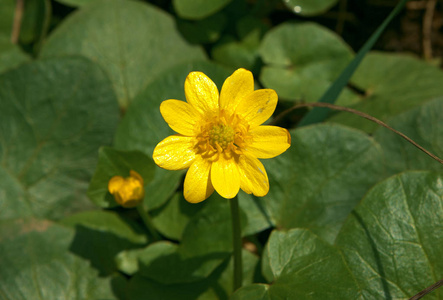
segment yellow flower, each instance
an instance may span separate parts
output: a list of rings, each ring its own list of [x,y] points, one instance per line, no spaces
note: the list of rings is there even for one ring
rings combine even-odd
[[[144,182],[142,177],[135,171],[131,170],[130,173],[130,177],[124,178],[120,176],[115,176],[110,179],[108,184],[108,188],[109,192],[113,195],[117,203],[125,208],[129,208],[137,206],[144,198]]]
[[[161,114],[170,127],[178,133],[164,139],[154,148],[153,158],[157,165],[168,170],[188,169],[184,184],[184,197],[188,202],[197,203],[207,199],[215,190],[223,197],[229,199],[236,196],[240,188],[247,193],[262,197],[270,191],[268,177],[263,165],[257,158],[272,158],[286,151],[290,146],[290,134],[286,129],[274,126],[261,126],[274,112],[278,99],[276,92],[270,89],[262,89],[254,91],[254,82],[252,73],[244,69],[238,69],[224,82],[220,95],[216,86],[209,77],[200,72],[191,72],[187,77],[184,85],[187,102],[172,100],[163,101],[160,107]]]

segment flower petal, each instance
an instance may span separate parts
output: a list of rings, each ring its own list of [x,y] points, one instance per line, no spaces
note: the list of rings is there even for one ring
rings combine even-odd
[[[234,72],[231,76],[226,79],[221,90],[220,97],[220,109],[223,109],[229,112],[234,111],[238,104],[246,96],[254,91],[254,81],[252,73],[246,69],[240,68]]]
[[[241,155],[238,164],[238,169],[240,173],[241,185],[241,189],[250,194],[251,193],[255,195],[260,197],[264,196],[268,193],[269,189],[269,182],[267,174],[265,169],[262,163],[256,158],[252,156],[248,155]]]
[[[253,92],[247,95],[239,104],[236,109],[236,113],[241,116],[244,120],[248,122],[252,129],[253,128],[259,126],[271,117],[276,107],[278,101],[278,97],[275,91],[271,89],[261,89]]]
[[[191,72],[187,77],[185,81],[185,95],[188,103],[189,103],[198,111],[203,115],[207,114],[209,112],[214,112],[218,111],[219,105],[219,95],[218,90],[216,86],[213,81],[202,72]]]
[[[183,101],[175,100],[171,99],[162,102],[160,106],[160,111],[164,119],[173,130],[183,135],[190,136],[195,136],[195,124],[201,119],[200,115],[196,109],[191,105]]]
[[[170,170],[179,170],[189,168],[196,158],[195,150],[193,150],[195,143],[195,137],[188,137],[180,135],[173,135],[166,138],[159,143],[155,148],[153,154],[153,158],[155,162],[159,167]]]
[[[198,203],[206,199],[213,193],[214,189],[211,182],[210,178],[211,162],[198,156],[187,172],[184,183],[184,197],[188,202],[193,203]]]
[[[259,126],[249,131],[252,137],[251,141],[247,145],[245,149],[248,153],[257,158],[271,158],[279,155],[284,152],[290,147],[291,143],[291,137],[287,129],[275,126]]]
[[[238,194],[240,187],[240,177],[236,162],[233,158],[227,159],[220,153],[219,160],[212,162],[211,175],[211,180],[213,185],[215,189],[221,196],[225,198],[230,199],[234,197]]]

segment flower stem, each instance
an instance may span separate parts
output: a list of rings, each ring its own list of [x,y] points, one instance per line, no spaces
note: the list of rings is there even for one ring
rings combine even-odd
[[[236,195],[234,198],[230,200],[231,215],[232,221],[233,243],[234,267],[234,279],[233,290],[236,290],[242,286],[242,277],[243,273],[242,262],[242,245],[241,232],[240,219],[238,199]]]
[[[150,217],[144,208],[143,203],[140,203],[136,208],[145,225],[152,237],[153,237],[154,241],[157,241],[161,239],[160,235],[159,235],[154,226]]]

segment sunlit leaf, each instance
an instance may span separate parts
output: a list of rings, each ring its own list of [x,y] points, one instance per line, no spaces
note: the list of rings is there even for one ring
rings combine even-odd
[[[328,29],[313,23],[285,23],[272,29],[265,35],[260,48],[260,52],[265,65],[262,70],[260,78],[265,87],[275,89],[281,98],[308,102],[316,101],[352,59],[353,55],[351,48],[337,35]],[[357,98],[347,91],[345,97]],[[346,102],[352,102],[347,98]]]
[[[177,64],[206,58],[199,46],[191,46],[178,34],[173,20],[168,14],[153,6],[146,3],[122,0],[100,0],[82,8],[68,17],[51,35],[42,49],[41,57],[50,57],[77,54],[85,56],[101,65],[111,79],[117,94],[119,102],[121,107],[127,107],[133,98],[151,81],[161,72]]]
[[[90,202],[86,197],[86,189],[97,161],[97,153],[99,146],[109,144],[118,118],[118,109],[115,96],[110,82],[100,68],[84,58],[60,58],[31,63],[0,75],[0,109],[2,117],[0,119],[0,219],[28,216],[59,218],[68,213],[91,208]]]
[[[264,161],[270,180],[270,193],[260,201],[265,207],[278,228],[308,228],[325,239],[332,242],[347,216],[371,186],[383,178],[384,167],[380,146],[362,132],[341,126],[319,125],[299,129],[292,131],[292,146],[283,154],[276,158]]]
[[[48,221],[31,219],[19,219],[12,222],[2,223],[0,232],[11,231],[15,233],[8,238],[0,235],[0,261],[1,265],[0,272],[0,294],[6,299],[26,300],[38,298],[48,300],[68,299],[73,300],[96,299],[116,299],[111,289],[109,280],[97,277],[97,272],[90,267],[88,262],[67,251],[75,235],[75,230],[56,225]]]
[[[395,176],[375,186],[365,197],[357,208],[349,217],[338,236],[335,245],[331,245],[322,240],[306,229],[294,229],[287,232],[279,231],[273,232],[268,242],[263,263],[268,280],[273,280],[272,285],[251,285],[239,290],[232,299],[250,299],[253,295],[260,299],[355,299],[359,298],[372,299],[407,299],[443,277],[443,266],[440,249],[443,245],[442,223],[443,213],[443,176],[425,172],[411,172]],[[438,300],[441,296],[441,290],[435,290],[434,295]]]
[[[442,83],[443,81],[443,71],[436,67],[419,60],[411,56],[395,54],[378,53],[376,52],[368,55],[363,61],[352,78],[352,83],[364,93],[364,100],[352,107],[358,110],[362,111],[382,120],[387,121],[391,118],[401,113],[425,103],[443,95]],[[347,112],[343,112],[331,117],[329,120],[364,130],[371,133],[375,131],[377,125]]]

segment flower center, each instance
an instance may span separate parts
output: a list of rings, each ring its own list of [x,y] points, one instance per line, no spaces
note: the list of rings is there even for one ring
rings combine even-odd
[[[217,145],[224,150],[228,148],[228,147],[234,140],[235,136],[235,132],[233,128],[224,124],[215,124],[209,131],[209,143],[214,149],[218,149]]]

